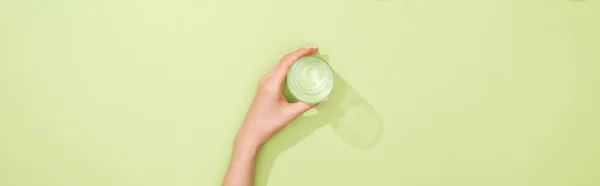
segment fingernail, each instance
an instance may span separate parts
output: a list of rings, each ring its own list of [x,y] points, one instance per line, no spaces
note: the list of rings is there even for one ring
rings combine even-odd
[[[330,99],[329,98],[325,98],[322,102],[328,102]]]
[[[316,45],[309,45],[303,48],[311,49],[314,48],[318,48],[318,46]]]

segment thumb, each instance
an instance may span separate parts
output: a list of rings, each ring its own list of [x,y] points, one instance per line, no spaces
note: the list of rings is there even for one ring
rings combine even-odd
[[[295,102],[297,103],[292,103],[291,108],[291,109],[294,114],[295,115],[299,115],[303,113],[312,108],[313,108],[319,104],[309,104],[301,102]]]
[[[291,108],[292,111],[295,115],[299,115],[303,113],[312,108],[316,107],[318,104],[329,101],[329,98],[326,98],[325,100],[319,103],[313,104],[309,104],[302,102],[300,102],[292,103]]]

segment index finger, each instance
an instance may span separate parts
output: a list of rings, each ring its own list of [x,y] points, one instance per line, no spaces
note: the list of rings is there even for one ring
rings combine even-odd
[[[273,70],[273,76],[279,81],[283,82],[283,81],[287,75],[289,69],[294,62],[298,59],[302,57],[315,54],[318,50],[318,46],[314,45],[311,45],[304,48],[299,49],[291,53],[284,56]]]

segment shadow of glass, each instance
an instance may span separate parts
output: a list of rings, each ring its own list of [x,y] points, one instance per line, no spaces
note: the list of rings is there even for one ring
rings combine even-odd
[[[298,143],[320,128],[327,125],[331,126],[345,143],[354,148],[361,149],[372,147],[377,143],[383,132],[383,120],[373,107],[336,73],[334,73],[334,87],[329,97],[330,101],[322,104],[300,116],[266,143],[263,147],[258,158],[255,179],[255,185],[267,185],[268,181],[269,175],[277,158],[280,154]],[[283,94],[288,98],[288,92]],[[322,57],[327,61],[326,57]]]

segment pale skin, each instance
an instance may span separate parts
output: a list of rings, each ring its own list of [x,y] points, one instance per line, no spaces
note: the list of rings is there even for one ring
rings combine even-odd
[[[234,141],[232,156],[222,186],[252,186],[254,183],[254,175],[257,156],[263,144],[297,117],[306,111],[318,105],[299,102],[291,103],[286,100],[281,93],[289,68],[297,59],[301,57],[315,54],[318,50],[317,46],[311,45],[293,52],[284,56],[272,70],[260,79],[258,88],[255,96],[242,125],[238,132]]]

